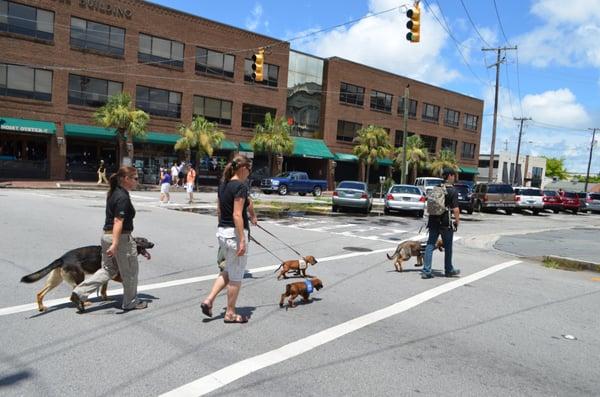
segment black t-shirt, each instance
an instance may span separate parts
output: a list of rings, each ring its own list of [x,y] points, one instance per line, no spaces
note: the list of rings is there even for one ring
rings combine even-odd
[[[136,212],[131,202],[129,194],[127,190],[119,186],[118,186],[107,200],[106,209],[106,215],[105,224],[102,230],[113,230],[114,218],[118,218],[123,219],[123,232],[129,232],[133,231],[133,219],[135,216]]]
[[[445,199],[445,205],[447,209],[452,210],[459,207],[458,200],[458,194],[455,188],[451,186],[446,186],[447,192]],[[450,227],[450,215],[447,210],[444,214],[436,216],[432,215],[429,216],[428,225],[429,226],[435,223],[445,226]]]
[[[231,180],[228,182],[223,183],[219,186],[218,195],[219,206],[220,210],[219,227],[235,227],[233,219],[234,200],[237,198],[243,198],[245,201],[242,214],[244,225],[244,229],[249,229],[249,223],[247,213],[247,208],[249,204],[248,197],[248,185],[237,180]]]

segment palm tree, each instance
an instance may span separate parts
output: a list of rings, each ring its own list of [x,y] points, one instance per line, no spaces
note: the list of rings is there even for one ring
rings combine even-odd
[[[110,97],[105,105],[96,110],[93,116],[95,123],[105,128],[115,128],[117,133],[116,136],[118,147],[118,154],[119,164],[122,164],[125,153],[124,145],[127,140],[132,141],[134,137],[145,137],[146,133],[146,127],[151,117],[146,112],[134,108],[130,95],[126,93],[119,93]],[[128,156],[133,157],[133,148]]]
[[[440,176],[444,168],[450,168],[458,172],[458,166],[455,153],[451,151],[447,150],[441,150],[435,159],[431,164],[431,170],[433,175]]]
[[[293,153],[294,143],[290,135],[291,128],[286,119],[282,117],[275,117],[274,120],[268,112],[262,125],[257,123],[254,130],[254,136],[251,141],[252,146],[254,151],[266,153],[268,157],[268,168],[270,173],[273,174],[273,156],[276,154],[280,155]]]
[[[371,165],[375,163],[379,159],[387,158],[393,150],[388,133],[383,128],[372,125],[359,129],[353,142],[356,144],[353,149],[353,153],[357,156],[362,163],[366,164],[366,182],[368,184]]]
[[[215,148],[219,147],[225,136],[223,132],[219,130],[216,123],[211,122],[200,116],[195,116],[189,125],[180,125],[178,129],[181,137],[174,146],[175,150],[185,150],[187,154],[186,161],[189,162],[189,154],[192,149],[197,149],[196,160],[197,166],[203,156],[212,156]]]
[[[411,182],[413,183],[416,181],[418,170],[427,166],[428,154],[423,141],[418,135],[412,135],[407,138],[407,155],[406,159],[408,164],[408,169],[411,169]],[[398,147],[394,153],[394,168],[404,172],[402,164],[402,157],[403,147]]]

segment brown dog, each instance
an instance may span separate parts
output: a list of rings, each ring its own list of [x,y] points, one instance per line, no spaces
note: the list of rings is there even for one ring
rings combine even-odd
[[[409,259],[414,255],[417,259],[417,264],[414,266],[422,266],[424,253],[420,242],[414,241],[409,240],[399,244],[396,250],[392,256],[385,254],[390,259],[396,259],[394,265],[397,272],[402,272],[402,265],[403,261],[407,261]],[[442,239],[438,239],[435,246],[439,251],[443,251],[443,243]]]
[[[287,279],[286,273],[292,270],[300,271],[299,272],[301,276],[306,277],[306,269],[309,264],[314,266],[318,261],[314,257],[309,255],[304,257],[300,260],[289,260],[282,263],[275,271],[276,272],[280,269],[282,270],[277,277],[279,281],[282,277]]]
[[[287,284],[285,292],[281,296],[279,306],[283,308],[283,304],[286,297],[289,297],[288,303],[288,307],[295,307],[294,301],[299,295],[303,297],[304,302],[308,303],[310,301],[309,299],[310,291],[309,293],[310,286],[318,291],[323,287],[322,281],[315,277],[310,279],[305,279],[305,281],[301,281]]]

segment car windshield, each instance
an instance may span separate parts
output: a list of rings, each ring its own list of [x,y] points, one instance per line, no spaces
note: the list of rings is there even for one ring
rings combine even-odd
[[[577,193],[569,192],[565,192],[564,196],[570,198],[578,198],[578,197]]]
[[[456,186],[455,184],[454,188],[459,192],[465,194],[467,194],[469,191],[468,187],[464,185],[460,185]]]
[[[338,189],[352,189],[365,191],[365,185],[364,183],[356,182],[342,182],[338,185]]]
[[[600,193],[591,193],[593,194],[589,194],[591,195],[589,196],[591,200],[600,200]]]
[[[276,176],[278,178],[286,178],[290,177],[290,173],[288,172],[284,172],[286,173],[282,173]]]
[[[428,186],[437,186],[444,182],[443,181],[442,179],[429,179],[425,180],[425,185]]]
[[[542,196],[542,191],[538,189],[522,189],[521,191],[521,195],[528,196]]]
[[[579,198],[584,198],[585,200],[586,196],[586,193],[584,192],[578,192],[580,193],[575,193],[577,194]]]
[[[393,186],[390,191],[390,193],[407,194],[421,195],[421,191],[416,187],[408,186]]]
[[[552,196],[553,197],[558,195],[556,191],[544,190],[544,195],[548,196]]]
[[[490,185],[489,184],[487,193],[514,193],[513,189],[510,185],[506,184],[499,184],[497,185]]]

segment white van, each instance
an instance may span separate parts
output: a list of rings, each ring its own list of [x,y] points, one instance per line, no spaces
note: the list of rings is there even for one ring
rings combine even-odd
[[[433,188],[435,186],[439,186],[445,181],[441,178],[433,177],[420,177],[416,179],[415,184],[418,187],[427,195]]]

